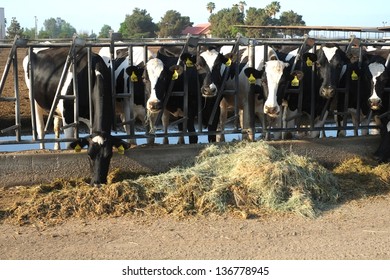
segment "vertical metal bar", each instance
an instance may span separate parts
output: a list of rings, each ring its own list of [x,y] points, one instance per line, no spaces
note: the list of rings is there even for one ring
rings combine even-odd
[[[92,95],[93,91],[92,82],[93,77],[92,68],[92,54],[91,47],[87,47],[87,51],[88,71],[88,85],[89,105],[89,126],[88,124],[90,134],[92,134],[93,130],[92,124],[93,122],[93,112]]]
[[[246,100],[246,104],[244,104],[244,112],[243,116],[244,120],[244,124],[245,128],[244,127],[241,129],[245,129],[247,134],[248,134],[248,138],[250,141],[254,141],[255,128],[254,115],[254,103],[255,105],[254,96],[254,84],[250,84],[250,90],[244,94],[248,95],[247,96]],[[249,58],[248,63],[249,61],[249,67],[253,67],[255,64],[255,44],[254,40],[250,40],[249,45]],[[236,96],[237,94],[238,88],[236,88]],[[238,74],[238,70],[236,76],[238,77],[239,73]]]
[[[29,84],[29,88],[30,108],[31,113],[32,131],[32,138],[35,142],[37,139],[37,128],[36,117],[35,110],[36,112],[34,89],[34,72],[33,68],[34,66],[32,61],[31,58],[33,54],[33,47],[29,47],[28,52],[28,62],[29,68],[28,66]]]
[[[79,100],[78,83],[77,70],[76,51],[74,47],[72,55],[72,63],[73,81],[73,85],[74,105],[74,136],[75,138],[79,138]]]
[[[133,137],[135,136],[135,124],[134,111],[133,111],[135,107],[134,100],[134,93],[135,95],[134,86],[134,82],[132,82],[129,76],[128,81],[129,88],[128,89],[129,97],[125,103],[130,108],[129,112],[129,116],[125,116],[130,120],[130,136]],[[133,56],[133,44],[128,47],[129,66],[132,66],[134,61]],[[148,51],[144,49],[145,53],[146,52]]]
[[[115,50],[114,41],[114,37],[115,37],[113,33],[110,33],[110,49],[111,73],[111,84],[112,104],[112,111],[114,112],[114,116],[115,116],[116,102],[116,86],[115,73],[114,64],[115,56],[114,54]],[[112,128],[115,132],[117,130],[117,126],[116,117],[114,117],[113,120],[113,124]]]
[[[19,92],[18,73],[18,69],[17,62],[18,64],[17,57],[17,51],[15,51],[13,61],[14,81],[15,102],[15,113],[16,137],[17,141],[21,141],[21,133],[20,114],[20,101]]]

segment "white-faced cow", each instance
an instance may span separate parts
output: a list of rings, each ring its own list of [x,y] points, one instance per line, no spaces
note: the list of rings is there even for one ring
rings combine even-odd
[[[101,57],[96,54],[92,53],[91,80],[92,89],[91,96],[92,104],[89,104],[89,89],[87,54],[87,50],[83,48],[78,51],[76,56],[77,88],[78,92],[79,114],[80,118],[86,120],[92,126],[92,133],[90,136],[83,138],[71,143],[69,147],[74,148],[78,151],[84,146],[88,146],[88,153],[91,171],[91,184],[96,185],[106,183],[113,146],[117,147],[120,151],[129,148],[128,144],[118,138],[111,136],[112,121],[113,119],[111,90],[110,85],[110,72]],[[29,67],[32,66],[33,74],[33,90],[35,102],[38,133],[39,138],[43,138],[43,112],[47,111],[51,108],[64,66],[68,56],[69,48],[49,48],[36,53],[32,53],[30,58],[31,64],[30,66],[26,57],[23,65],[26,75],[26,85],[30,86]],[[56,111],[57,117],[62,119],[65,125],[74,122],[74,105],[73,100],[60,99]],[[75,74],[70,69],[66,74],[65,82],[61,90],[61,95],[73,95],[73,79]],[[90,120],[90,107],[92,111],[92,120]],[[60,134],[57,130],[55,134]],[[69,134],[69,138],[74,136]]]

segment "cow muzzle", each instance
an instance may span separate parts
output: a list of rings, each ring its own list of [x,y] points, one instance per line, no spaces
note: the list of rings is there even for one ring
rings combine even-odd
[[[320,88],[320,96],[324,97],[324,98],[328,99],[332,98],[335,94],[336,90],[333,86],[325,86]]]
[[[207,98],[214,97],[217,95],[218,91],[217,87],[213,84],[208,85],[210,86],[202,86],[201,90],[202,96]]]
[[[382,100],[379,98],[373,98],[368,100],[369,104],[369,105],[372,111],[373,110],[378,110],[382,108]]]
[[[265,114],[271,117],[271,118],[275,118],[278,117],[280,110],[279,106],[271,106],[273,107],[268,106],[264,106],[264,114]]]
[[[162,102],[158,100],[152,100],[154,101],[149,101],[147,105],[147,110],[153,113],[155,113],[159,112],[162,108]]]

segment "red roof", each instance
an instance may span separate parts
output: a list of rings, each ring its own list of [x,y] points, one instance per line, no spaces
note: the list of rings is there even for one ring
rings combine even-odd
[[[208,30],[209,31],[211,24],[209,23],[202,23],[204,24],[199,24],[192,27],[188,27],[183,30],[182,33],[182,34],[186,35],[187,34],[198,35],[207,34]]]

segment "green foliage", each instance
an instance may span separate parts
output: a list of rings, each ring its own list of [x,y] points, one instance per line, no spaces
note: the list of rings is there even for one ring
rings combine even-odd
[[[238,7],[234,7],[230,9],[223,9],[216,13],[211,15],[209,18],[209,22],[210,22],[212,26],[211,30],[213,37],[228,38],[234,38],[240,30],[233,26],[236,25],[240,25],[244,24],[244,14],[239,11]]]
[[[15,17],[12,17],[11,23],[7,29],[7,37],[9,38],[13,38],[17,35],[21,36],[24,30],[24,29],[20,27],[20,23],[17,21]]]
[[[111,26],[110,26],[106,24],[101,28],[101,29],[98,36],[100,38],[109,38],[110,36],[110,31],[112,30]]]
[[[159,27],[159,31],[158,33],[159,37],[178,37],[182,35],[181,33],[186,27],[191,26],[192,26],[193,22],[190,22],[190,18],[186,16],[182,17],[180,13],[176,11],[172,10],[168,10],[165,14],[163,18],[161,18],[161,20],[158,25]]]
[[[155,37],[155,33],[158,29],[156,24],[154,23],[152,18],[149,13],[145,10],[140,10],[139,8],[135,8],[132,15],[126,15],[125,21],[121,23],[119,31],[126,38],[151,38]]]
[[[44,24],[44,29],[39,33],[39,37],[42,38],[70,38],[76,33],[76,29],[69,23],[59,17],[55,18],[51,18],[44,21],[43,26]]]

